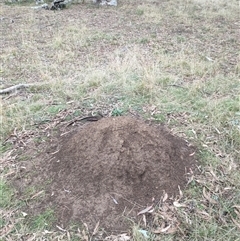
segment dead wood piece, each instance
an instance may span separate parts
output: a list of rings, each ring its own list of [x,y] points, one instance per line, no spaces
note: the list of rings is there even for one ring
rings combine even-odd
[[[84,117],[80,118],[75,118],[75,119],[70,121],[66,126],[67,127],[74,124],[75,122],[88,121],[97,121],[101,119],[102,117],[103,119],[103,115],[99,113],[99,115],[91,116]]]
[[[15,91],[19,89],[26,88],[30,86],[30,84],[17,84],[19,85],[15,85],[8,88],[2,89],[4,90],[0,90],[0,94],[8,94]]]

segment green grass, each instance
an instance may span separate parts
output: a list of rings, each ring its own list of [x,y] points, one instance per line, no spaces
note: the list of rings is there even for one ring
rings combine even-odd
[[[237,1],[232,0],[228,1],[219,0],[159,1],[146,0],[140,6],[138,1],[132,0],[128,3],[120,2],[118,8],[91,8],[90,4],[70,6],[67,10],[58,12],[46,11],[35,12],[31,8],[19,4],[1,5],[0,12],[6,19],[1,20],[3,29],[1,61],[1,89],[19,83],[37,84],[20,92],[1,97],[1,125],[0,132],[2,144],[0,148],[2,160],[0,190],[1,196],[0,205],[4,215],[0,222],[2,228],[12,222],[16,226],[1,239],[19,239],[28,233],[32,237],[41,238],[45,229],[52,232],[43,235],[50,240],[57,237],[61,240],[67,240],[67,234],[51,230],[51,225],[54,221],[54,211],[50,209],[38,215],[21,219],[21,208],[23,204],[18,202],[15,197],[15,190],[10,188],[11,176],[6,174],[16,171],[12,165],[22,161],[32,160],[28,153],[22,153],[19,142],[32,138],[39,144],[49,139],[41,135],[41,130],[52,125],[58,121],[70,120],[75,117],[99,112],[114,116],[125,115],[129,112],[138,114],[146,118],[152,118],[168,126],[174,134],[187,139],[199,148],[199,173],[193,176],[180,202],[186,204],[185,208],[168,207],[167,211],[172,219],[164,220],[156,213],[155,226],[160,228],[162,224],[178,227],[177,232],[170,234],[163,232],[155,235],[150,227],[142,228],[134,224],[129,234],[134,241],[145,240],[139,229],[147,231],[151,240],[240,240],[240,209],[240,177],[239,173],[240,137],[240,90],[239,59],[237,55],[238,43],[237,25],[238,9]],[[84,228],[68,227],[68,235],[74,240],[87,234]],[[36,193],[33,186],[24,192],[29,197]],[[108,24],[99,24],[106,20],[106,13],[110,18]],[[18,141],[12,141],[12,135],[18,135]],[[209,203],[213,198],[217,203]],[[203,190],[207,192],[204,197]],[[64,24],[59,24],[64,19]],[[12,151],[10,156],[6,155]]]
[[[14,197],[14,193],[13,191],[5,180],[1,180],[0,183],[0,205],[1,209],[6,208],[10,206],[11,206],[13,195]]]
[[[55,220],[54,214],[54,210],[49,209],[34,217],[30,220],[30,227],[33,231],[37,231],[51,228],[52,224]]]

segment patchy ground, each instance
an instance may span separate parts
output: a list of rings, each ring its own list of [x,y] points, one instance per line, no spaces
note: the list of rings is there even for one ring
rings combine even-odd
[[[28,88],[5,95],[1,99],[1,125],[0,132],[3,142],[2,146],[0,192],[4,198],[0,199],[1,219],[0,239],[13,240],[80,240],[92,240],[92,230],[100,220],[99,229],[118,231],[129,229],[128,236],[137,241],[143,241],[143,235],[139,230],[148,231],[149,240],[184,240],[196,241],[205,239],[223,241],[239,240],[240,215],[239,154],[240,141],[239,134],[239,44],[239,12],[236,0],[190,0],[186,1],[174,0],[163,1],[147,0],[140,2],[136,0],[120,1],[117,8],[98,8],[88,1],[83,4],[74,4],[63,11],[36,11],[28,5],[14,4],[1,4],[0,12],[1,38],[1,54],[0,89],[21,83],[30,84]],[[183,189],[186,183],[186,175],[195,160],[194,149],[188,143],[195,143],[199,151],[198,175],[192,172],[185,192],[179,192],[178,185]],[[95,122],[73,121],[102,112],[104,118]],[[153,212],[144,216],[136,213],[153,204],[155,208]],[[141,118],[165,124],[171,131],[167,131],[161,126],[143,122]],[[113,124],[114,115],[132,116],[136,117],[118,117]],[[13,181],[15,185],[12,190],[8,184]],[[171,195],[179,194],[177,199],[171,199]],[[169,194],[163,195],[163,189]],[[117,240],[113,237],[105,240]],[[83,222],[87,225],[78,225]]]
[[[57,224],[62,227],[67,227],[71,222],[86,223],[92,231],[99,220],[100,226],[108,231],[128,231],[130,224],[128,220],[137,221],[137,213],[147,207],[157,205],[165,192],[170,196],[179,194],[179,188],[184,188],[187,180],[186,174],[190,169],[194,169],[194,149],[185,141],[172,135],[159,125],[148,124],[135,118],[129,117],[109,117],[93,122],[89,122],[59,138],[59,143],[54,143],[55,148],[48,149],[49,157],[44,156],[33,170],[26,170],[32,172],[32,181],[35,186],[40,186],[48,180],[51,184],[46,187],[46,195],[41,203],[34,206],[33,209],[45,210],[50,207],[56,210]]]
[[[124,2],[120,3],[118,8],[111,8],[107,7],[97,8],[88,2],[85,4],[73,5],[68,9],[58,12],[42,10],[38,11],[25,7],[4,6],[4,17],[1,21],[4,38],[2,42],[2,66],[4,73],[2,84],[5,86],[9,85],[8,78],[21,79],[28,83],[48,81],[52,82],[67,79],[74,87],[84,78],[83,74],[96,68],[100,76],[103,69],[107,71],[118,71],[119,65],[124,65],[128,58],[136,58],[135,52],[141,53],[145,67],[152,66],[153,60],[161,66],[162,74],[170,73],[176,76],[185,83],[200,78],[204,80],[218,72],[218,74],[227,74],[234,71],[238,58],[237,50],[238,27],[237,23],[227,10],[228,5],[217,5],[209,9],[204,7],[204,1],[197,4],[184,4],[174,8],[175,2],[149,0],[144,2],[132,1],[128,5]],[[206,71],[207,67],[214,61],[215,65]],[[188,63],[190,57],[193,63]],[[234,7],[229,3],[230,7]]]

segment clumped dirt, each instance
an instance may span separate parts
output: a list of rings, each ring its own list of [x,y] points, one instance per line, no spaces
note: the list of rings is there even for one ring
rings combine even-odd
[[[194,157],[190,154],[194,152],[194,148],[188,146],[186,141],[172,135],[161,126],[147,123],[132,117],[108,117],[95,122],[88,122],[72,133],[61,136],[57,149],[51,149],[51,152],[56,152],[51,159],[45,159],[35,178],[39,180],[46,180],[46,176],[51,179],[51,183],[47,189],[45,200],[41,205],[48,207],[55,207],[58,225],[65,227],[71,222],[85,222],[93,230],[96,224],[100,220],[100,226],[112,231],[121,231],[126,230],[131,219],[137,221],[137,213],[153,203],[154,198],[156,204],[165,190],[169,195],[177,195],[179,186],[183,188],[186,183],[186,173],[194,164]]]

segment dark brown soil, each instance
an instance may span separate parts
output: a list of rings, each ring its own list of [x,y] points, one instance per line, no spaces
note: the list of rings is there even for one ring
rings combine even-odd
[[[165,190],[169,196],[178,194],[178,185],[183,189],[186,182],[186,173],[194,164],[194,157],[190,154],[194,152],[194,148],[188,146],[186,141],[172,135],[161,126],[153,124],[148,124],[143,121],[130,117],[112,117],[93,122],[88,122],[69,134],[61,136],[57,149],[50,148],[50,152],[56,152],[53,157],[42,160],[37,174],[34,178],[38,183],[52,181],[47,188],[46,195],[40,206],[42,210],[48,207],[52,207],[56,210],[58,226],[65,227],[71,222],[84,222],[93,230],[96,224],[100,220],[100,226],[109,231],[122,231],[128,229],[129,220],[137,221],[137,213],[153,203],[153,199],[158,202]]]

